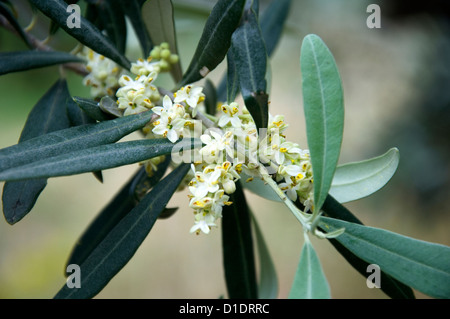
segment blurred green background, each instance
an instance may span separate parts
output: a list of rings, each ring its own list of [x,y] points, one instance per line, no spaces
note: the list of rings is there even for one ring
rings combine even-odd
[[[271,64],[272,76],[270,113],[286,115],[288,138],[307,149],[302,104],[299,58],[301,42],[306,33],[314,33],[322,37],[334,55],[343,81],[346,118],[340,163],[361,160],[381,154],[395,146],[399,148],[401,157],[399,169],[389,185],[370,197],[345,205],[367,225],[378,227],[423,240],[450,245],[449,180],[449,150],[448,146],[450,110],[450,47],[448,11],[431,9],[426,6],[415,7],[413,2],[407,7],[402,7],[402,1],[293,0],[283,38],[275,52]],[[136,169],[135,165],[104,171],[104,184],[100,183],[90,174],[50,179],[32,212],[13,227],[3,219],[0,223],[0,298],[52,298],[64,283],[64,265],[76,240],[97,214]],[[96,298],[215,298],[226,295],[222,261],[220,227],[207,235],[196,236],[188,233],[194,218],[188,206],[187,191],[174,195],[168,206],[179,206],[178,212],[168,220],[159,220],[134,257]],[[279,298],[287,298],[298,262],[303,241],[301,227],[287,209],[280,205],[247,193],[250,205],[263,231],[279,277]],[[28,113],[59,76],[58,66],[0,76],[0,149],[16,143]],[[364,278],[349,266],[327,241],[313,238],[312,242],[317,250],[330,285],[333,298],[387,298],[380,290],[367,288]],[[174,1],[178,43],[183,69],[189,64],[213,1]],[[382,29],[369,29],[366,25],[367,7],[371,2],[381,5]],[[19,39],[0,29],[0,52],[26,49]],[[81,85],[81,77],[67,72],[71,95],[89,97],[89,91]],[[76,45],[62,30],[49,44],[61,50],[70,50]],[[47,21],[43,18],[33,32],[41,39],[46,37]],[[226,66],[223,62],[209,77],[218,85]],[[138,58],[137,42],[131,38],[128,53],[129,58]],[[168,77],[162,77],[161,85],[172,86]],[[30,17],[22,14],[20,22],[26,25]],[[262,11],[269,1],[261,1]],[[428,298],[418,292],[417,298]]]

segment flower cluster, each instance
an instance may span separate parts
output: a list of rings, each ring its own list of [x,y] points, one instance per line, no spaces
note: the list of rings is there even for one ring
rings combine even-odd
[[[151,109],[157,115],[153,122],[148,124],[142,131],[150,138],[166,138],[173,143],[183,137],[199,136],[204,146],[193,153],[200,159],[192,160],[192,169],[186,180],[189,187],[189,205],[194,211],[194,224],[190,231],[194,233],[209,233],[211,228],[217,225],[217,220],[221,218],[223,207],[231,204],[230,197],[236,190],[236,183],[241,177],[242,172],[249,176],[246,182],[251,183],[253,179],[262,177],[261,169],[270,170],[280,189],[292,201],[298,200],[305,206],[305,212],[314,210],[313,195],[313,177],[309,151],[300,149],[298,144],[288,141],[284,134],[288,126],[282,115],[270,116],[267,130],[258,131],[253,118],[244,106],[241,110],[237,102],[220,105],[218,117],[211,117],[217,126],[215,128],[208,124],[208,129],[197,135],[194,128],[198,127],[196,118],[199,108],[205,97],[202,87],[191,84],[182,87],[173,94],[173,98],[166,94],[162,100],[160,94],[154,83],[159,73],[169,68],[164,65],[176,63],[178,57],[170,52],[167,43],[153,49],[149,58],[133,63],[130,71],[136,75],[134,79],[128,75],[122,75],[116,83],[121,86],[116,92],[118,108],[124,110],[124,115],[134,114]],[[144,163],[147,173],[151,176],[163,158],[157,157]],[[91,51],[90,55],[100,61],[104,60]],[[100,73],[98,69],[92,69],[90,76]],[[97,67],[107,68],[98,62]]]
[[[313,209],[313,177],[309,151],[300,149],[299,145],[295,143],[286,140],[284,132],[288,126],[284,121],[284,116],[278,115],[274,117],[269,116],[268,134],[261,143],[260,152],[262,156],[278,166],[275,178],[279,187],[292,201],[296,201],[298,197],[301,203],[305,206],[305,212]]]
[[[95,98],[100,98],[107,95],[113,97],[119,85],[118,80],[122,73],[122,70],[116,63],[100,54],[85,46],[79,55],[87,61],[86,69],[90,73],[84,77],[83,84],[91,88],[91,95]]]
[[[211,164],[206,166],[202,165],[199,171],[192,163],[192,170],[194,174],[194,178],[189,182],[189,190],[191,193],[189,206],[194,209],[194,224],[190,230],[192,234],[194,232],[198,234],[201,231],[208,234],[211,227],[216,226],[216,220],[222,217],[222,212],[223,206],[233,204],[229,200],[229,194],[232,194],[236,188],[235,182],[240,178],[238,171],[239,167],[233,166],[230,162],[226,161],[220,165],[216,164]]]

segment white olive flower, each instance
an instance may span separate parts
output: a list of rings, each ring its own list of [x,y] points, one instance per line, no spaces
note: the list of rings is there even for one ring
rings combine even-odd
[[[201,231],[207,235],[210,231],[211,227],[213,227],[217,226],[215,223],[216,219],[212,214],[204,212],[205,211],[201,210],[197,212],[196,211],[194,225],[191,227],[190,232],[199,234],[200,230]]]
[[[207,144],[199,151],[202,156],[205,163],[217,163],[223,161],[224,151],[231,156],[233,153],[232,147],[233,133],[231,132],[226,132],[223,136],[219,133],[214,130],[210,129],[204,134],[200,136],[200,138],[203,144]]]
[[[137,63],[132,63],[131,69],[130,71],[135,74],[138,75],[144,75],[146,76],[153,72],[158,73],[160,73],[160,64],[158,61],[154,62],[152,62],[152,58],[150,57],[145,60],[143,59],[139,59],[135,62]]]
[[[177,103],[186,102],[187,105],[193,108],[192,115],[194,118],[196,115],[197,109],[197,105],[205,99],[205,95],[202,92],[203,88],[198,86],[192,85],[193,84],[180,88],[174,95],[174,102]]]
[[[218,179],[221,173],[221,172],[210,167],[206,167],[202,172],[195,171],[195,179],[193,180],[189,189],[195,198],[200,199],[204,198],[209,193],[214,193],[219,190],[219,183]],[[196,168],[192,165],[193,171]]]
[[[230,123],[235,128],[239,128],[243,125],[238,115],[239,110],[238,107],[238,103],[234,102],[229,105],[225,104],[224,103],[221,107],[222,115],[219,120],[218,124],[220,127],[224,127]]]
[[[80,55],[87,60],[86,69],[90,72],[83,80],[83,84],[91,87],[91,94],[93,97],[98,98],[108,95],[113,96],[118,86],[118,78],[120,77],[122,70],[116,63],[86,47],[85,47]]]

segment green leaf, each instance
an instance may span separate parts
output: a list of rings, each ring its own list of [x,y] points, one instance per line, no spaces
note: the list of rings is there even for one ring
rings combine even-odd
[[[66,102],[67,114],[71,124],[71,126],[79,126],[87,124],[95,124],[96,120],[88,116],[78,105],[71,96],[69,96]]]
[[[251,114],[258,128],[266,128],[268,123],[268,97],[266,93],[267,85],[266,79],[267,57],[264,41],[261,34],[256,14],[251,7],[247,10],[245,10],[240,25],[233,34],[232,39],[232,52],[239,80],[239,87],[245,102],[247,108]]]
[[[397,299],[414,299],[415,297],[412,289],[388,275],[385,272],[381,271],[381,280],[383,283],[381,290],[386,293],[389,297]],[[336,200],[332,196],[328,195],[323,205],[322,209],[326,215],[326,216],[342,220],[353,223],[362,224],[362,222],[347,209]],[[369,264],[354,254],[335,239],[328,239],[334,247],[362,276],[367,277],[367,267]]]
[[[369,263],[379,265],[380,269],[398,280],[432,297],[439,298],[450,298],[450,247],[438,244],[426,242],[397,234],[386,230],[370,227],[360,225],[326,217],[322,217],[320,224],[321,228],[327,231],[332,231],[336,229],[344,227],[346,231],[336,239],[340,243],[362,259]]]
[[[166,139],[151,139],[149,140],[142,140],[103,145],[79,150],[33,162],[29,164],[8,169],[0,173],[0,180],[8,181],[13,180],[21,180],[47,177],[65,176],[107,169],[140,162],[157,156],[170,154],[175,146],[186,150],[191,149],[195,146],[200,147],[201,143],[194,144],[194,140],[186,139],[176,143],[172,143]]]
[[[282,202],[279,196],[273,191],[273,189],[260,178],[256,177],[254,177],[251,181],[247,182],[243,182],[242,185],[245,188],[249,190],[253,193],[262,197],[266,199],[278,202]],[[250,177],[243,172],[241,174],[241,180],[243,181],[247,181]]]
[[[51,21],[49,29],[49,33],[50,35],[54,35],[59,29],[59,26],[53,21]],[[77,4],[79,0],[63,0],[68,4]]]
[[[230,200],[234,203],[229,206],[224,206],[222,222],[222,235],[223,255],[225,276],[228,294],[230,299],[253,299],[257,298],[257,291],[256,276],[253,247],[250,219],[250,215],[246,200],[240,183],[236,183],[236,191],[232,194]]]
[[[128,17],[132,25],[140,44],[144,58],[148,57],[153,45],[148,32],[145,24],[143,20],[141,9],[142,5],[140,0],[118,0],[120,3],[123,11]]]
[[[21,26],[20,25],[14,15],[5,3],[0,2],[0,15],[3,15],[22,39],[25,43],[30,49],[33,49],[33,45],[30,42],[28,37]]]
[[[289,296],[289,299],[327,299],[331,298],[329,285],[321,267],[320,261],[306,234],[305,236],[305,240],[297,269]]]
[[[112,230],[138,203],[145,195],[146,193],[137,199],[136,192],[141,191],[139,188],[143,188],[145,183],[146,191],[158,183],[164,174],[170,162],[170,156],[167,159],[159,165],[155,175],[149,178],[144,167],[141,167],[135,175],[130,180],[99,214],[89,226],[78,240],[74,247],[66,265],[74,264],[81,265],[95,249],[106,237]]]
[[[189,164],[182,164],[170,174],[162,181],[155,186],[151,192],[147,194],[143,200],[120,221],[80,266],[81,274],[81,288],[69,288],[65,283],[55,297],[57,299],[81,299],[93,297],[101,291],[108,283],[126,264],[133,256],[152,228],[157,218],[164,209],[175,191],[189,169]]]
[[[198,45],[191,62],[179,86],[198,81],[215,68],[224,58],[231,44],[231,37],[239,23],[245,2],[245,0],[219,0],[214,7],[206,23]]]
[[[271,56],[277,45],[281,36],[285,22],[287,18],[292,0],[272,0],[268,7],[264,11],[260,19],[260,23],[261,31],[265,44],[268,56]]]
[[[301,50],[300,64],[301,64],[304,110],[306,121],[307,139],[311,155],[311,159],[314,176],[314,194],[315,210],[319,211],[329,191],[339,156],[342,141],[344,117],[343,94],[340,77],[334,58],[324,42],[316,35],[309,35],[304,38]]]
[[[205,103],[206,113],[207,113],[211,115],[215,115],[217,110],[217,96],[215,87],[211,80],[207,79],[205,81],[204,88],[205,98],[204,105]]]
[[[76,104],[90,117],[95,120],[99,121],[103,121],[113,119],[113,117],[105,113],[100,109],[99,104],[97,101],[90,99],[83,98],[74,96],[73,99]]]
[[[178,54],[174,16],[174,11],[172,1],[162,0],[150,0],[143,3],[142,12],[146,26],[151,38],[155,43],[159,44],[164,42],[168,43],[172,54]],[[173,78],[176,83],[182,80],[182,71],[179,59],[178,63],[171,65],[171,69],[170,71]]]
[[[127,31],[126,22],[124,12],[120,8],[120,0],[110,0],[106,1],[99,1],[97,5],[98,11],[99,11],[98,16],[101,21],[103,29],[106,30],[108,36],[122,54],[124,54],[126,49]]]
[[[19,140],[19,144],[24,143],[35,137],[42,136],[47,133],[67,128],[71,125],[66,112],[65,102],[70,96],[65,80],[60,79],[49,89],[33,108],[28,117]],[[47,183],[46,178],[29,181],[9,182],[5,183],[2,196],[4,217],[10,225],[19,221],[30,212]],[[19,159],[13,158],[9,158],[10,165],[14,165]],[[34,153],[30,156],[34,157]]]
[[[98,30],[95,26],[82,16],[80,18],[80,28],[75,27],[73,28],[69,28],[67,21],[71,13],[66,11],[68,6],[63,0],[30,0],[38,9],[55,22],[65,31],[83,44],[89,47],[98,53],[103,55],[109,58],[128,70],[130,69],[131,65],[125,56],[117,49],[113,43]]]
[[[337,167],[329,193],[339,202],[343,203],[363,198],[375,192],[384,186],[391,178],[394,174],[398,166],[399,160],[399,154],[398,149],[392,148],[383,155],[363,161],[345,164]]]
[[[59,64],[71,62],[83,62],[81,59],[69,53],[53,51],[16,51],[14,52],[10,52],[0,53],[0,75],[6,74],[8,73],[22,71]]]
[[[281,37],[282,31],[289,11],[291,0],[273,0],[263,13],[260,19],[259,19],[262,37],[263,37],[268,57],[271,57]],[[219,85],[217,90],[218,94],[218,100],[223,102],[227,98],[226,93],[227,82],[228,84],[229,92],[227,101],[230,103],[235,99],[239,92],[239,85],[235,68],[234,61],[232,60],[233,54],[231,49],[227,55],[227,76],[224,76]],[[268,75],[266,71],[266,79],[269,84]]]
[[[278,292],[278,282],[276,270],[263,236],[263,235],[254,215],[251,213],[251,218],[253,223],[257,245],[259,258],[260,270],[258,290],[258,299],[273,299],[277,298]]]
[[[0,150],[0,171],[13,167],[23,165],[45,159],[51,157],[104,144],[113,143],[117,141],[124,136],[146,125],[151,119],[153,113],[151,111],[95,124],[90,124],[61,130],[43,135]],[[45,119],[36,118],[36,123],[46,123]],[[65,102],[61,101],[60,104],[55,103],[54,106],[64,106]],[[64,109],[64,115],[67,119],[65,108]],[[31,135],[36,136],[37,134]]]
[[[227,55],[227,76],[226,89],[227,101],[228,103],[232,103],[236,98],[239,93],[239,86],[240,88],[239,80],[239,76],[236,68],[236,64],[235,60],[234,55],[231,51]]]
[[[99,108],[105,113],[109,115],[111,115],[115,117],[122,117],[124,112],[122,109],[119,109],[118,105],[114,99],[113,99],[109,96],[106,96],[102,97],[99,103]]]

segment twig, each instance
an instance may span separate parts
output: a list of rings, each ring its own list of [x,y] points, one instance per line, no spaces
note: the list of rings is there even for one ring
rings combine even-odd
[[[45,44],[34,36],[25,31],[25,35],[30,44],[38,51],[56,51],[49,46]],[[79,63],[75,63],[71,62],[72,63],[66,63],[61,65],[66,69],[68,69],[80,75],[85,76],[89,73],[83,64]],[[4,27],[4,28],[17,36],[19,36],[18,32],[14,29],[6,18],[0,15],[0,26]]]

